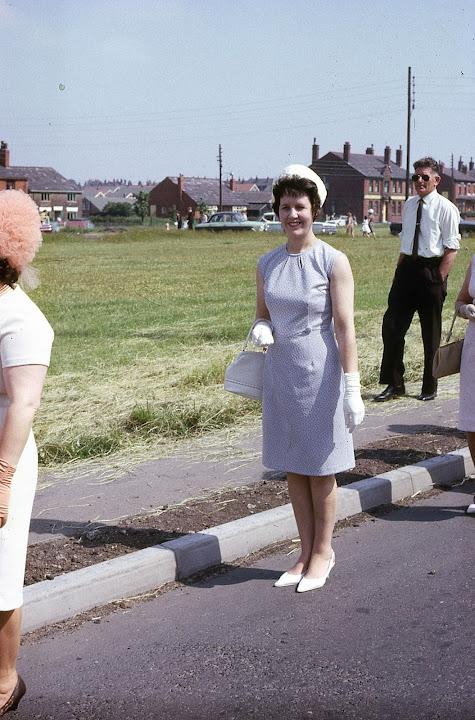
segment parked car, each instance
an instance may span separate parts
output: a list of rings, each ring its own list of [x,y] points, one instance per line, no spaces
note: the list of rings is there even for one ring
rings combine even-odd
[[[40,226],[40,229],[42,233],[49,233],[53,232],[53,228],[50,222],[42,222]]]
[[[346,225],[347,219],[347,215],[339,215],[336,219],[336,221],[335,221],[338,227],[345,227]]]
[[[195,230],[222,231],[263,231],[267,228],[264,220],[254,221],[249,221],[240,212],[219,212],[212,215],[207,223],[199,223],[195,225]]]
[[[337,226],[335,221],[315,221],[312,226],[315,234],[336,234]],[[266,232],[282,232],[282,227],[275,213],[264,213],[261,218],[266,221]]]
[[[461,220],[459,224],[459,231],[461,234],[466,233],[475,232],[475,220]],[[390,233],[393,235],[397,235],[401,232],[402,228],[402,222],[390,222]]]

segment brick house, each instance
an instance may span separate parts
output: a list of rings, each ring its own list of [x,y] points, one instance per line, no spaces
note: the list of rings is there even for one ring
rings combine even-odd
[[[133,207],[136,199],[136,195],[140,192],[150,193],[155,185],[145,185],[140,183],[136,185],[128,183],[111,186],[109,185],[102,185],[98,186],[90,185],[85,185],[82,187],[83,209],[84,216],[88,217],[100,214],[109,203],[125,203]]]
[[[328,194],[324,207],[326,214],[347,214],[350,210],[356,217],[359,222],[373,209],[375,222],[384,222],[401,221],[406,186],[405,171],[402,167],[402,150],[401,145],[396,151],[395,161],[391,160],[391,148],[387,145],[383,155],[375,155],[373,144],[363,153],[353,153],[349,142],[344,143],[343,152],[331,151],[319,158],[319,146],[314,142],[312,148],[312,158],[311,169],[319,174],[327,187]]]
[[[462,217],[467,215],[470,217],[475,214],[475,172],[473,158],[471,158],[468,167],[463,161],[461,156],[456,167],[449,168],[440,162],[441,170],[441,181],[438,188],[440,193],[444,195],[454,203],[458,208]]]
[[[187,177],[181,175],[166,177],[152,189],[149,195],[151,217],[170,217],[176,210],[186,217],[191,206],[196,216],[200,205],[205,204],[210,213],[217,212],[219,205],[219,180],[214,178],[207,178]],[[228,182],[222,182],[222,210],[246,212],[249,218],[258,217],[264,212],[271,209],[272,194],[271,183],[266,190],[260,190],[253,181],[245,182],[246,190],[240,190],[240,184],[232,179]]]
[[[55,220],[61,219],[62,221],[75,220],[81,217],[82,197],[81,188],[75,181],[66,179],[51,167],[25,166],[11,166],[9,149],[6,142],[0,141],[0,189],[18,189],[29,193],[38,206],[40,213],[44,219]]]

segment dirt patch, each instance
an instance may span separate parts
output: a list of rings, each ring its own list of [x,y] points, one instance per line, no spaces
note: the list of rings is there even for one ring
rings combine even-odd
[[[251,485],[211,493],[204,498],[188,500],[177,505],[160,507],[150,514],[127,518],[113,526],[103,526],[79,531],[75,537],[29,546],[25,582],[28,585],[74,570],[91,565],[156,544],[160,544],[188,533],[198,532],[210,527],[289,503],[286,483],[283,478],[267,480]],[[426,432],[407,436],[397,436],[370,444],[356,452],[356,467],[351,471],[337,475],[338,486],[341,486],[446,453],[467,445],[465,435],[453,428],[437,432],[435,428],[428,428]]]

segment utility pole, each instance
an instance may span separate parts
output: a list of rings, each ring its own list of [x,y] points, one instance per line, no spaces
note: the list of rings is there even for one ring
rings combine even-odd
[[[410,157],[411,113],[414,107],[412,96],[411,81],[411,67],[408,67],[408,78],[407,91],[408,95],[407,112],[407,136],[406,173],[406,178],[405,199],[407,200],[409,196],[410,161]]]
[[[219,175],[219,209],[221,212],[222,208],[222,147],[220,143],[219,145],[218,153]]]

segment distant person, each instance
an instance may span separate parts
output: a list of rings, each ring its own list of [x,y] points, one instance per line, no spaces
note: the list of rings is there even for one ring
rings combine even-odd
[[[189,230],[193,230],[195,221],[194,213],[192,209],[193,208],[189,208],[187,218],[187,226]]]
[[[26,691],[25,683],[17,673],[16,664],[20,641],[24,575],[31,513],[36,488],[38,459],[35,441],[31,430],[33,418],[40,402],[43,385],[50,359],[53,331],[42,313],[17,284],[17,280],[32,260],[41,243],[40,221],[37,206],[27,194],[17,190],[0,191],[0,527],[0,717],[15,709]]]
[[[183,219],[181,213],[177,212],[176,214],[177,228],[179,230],[181,230],[183,227]]]
[[[373,209],[369,209],[368,214],[368,218],[369,234],[373,236],[373,238],[377,238],[376,237],[374,229],[374,211]]]
[[[460,388],[458,428],[467,433],[467,440],[472,460],[475,464],[475,303],[475,255],[472,255],[471,261],[466,273],[465,279],[456,301],[455,307],[459,316],[469,321],[464,338],[460,374]],[[469,514],[475,514],[475,496],[473,501],[465,511]]]
[[[383,319],[382,334],[384,348],[380,371],[380,383],[388,386],[374,399],[380,403],[405,394],[404,377],[405,368],[403,359],[406,334],[416,311],[419,315],[424,349],[424,368],[421,393],[417,398],[422,401],[431,401],[437,396],[437,381],[432,374],[433,359],[441,338],[443,304],[447,293],[447,278],[458,251],[460,238],[459,229],[460,214],[455,205],[437,192],[437,186],[441,182],[439,164],[432,157],[425,157],[415,162],[412,178],[417,195],[408,199],[404,205],[400,238],[400,253],[388,300],[388,307]]]
[[[353,240],[355,236],[354,232],[355,228],[355,221],[352,212],[348,212],[347,218],[346,221],[346,234],[350,234]]]
[[[208,216],[206,212],[204,210],[200,215],[200,223],[207,223],[208,221]]]
[[[368,220],[368,218],[365,214],[362,224],[361,229],[363,237],[368,237],[370,233],[370,228]]]
[[[265,357],[263,383],[263,465],[287,473],[288,488],[301,542],[300,556],[275,583],[276,587],[295,586],[299,593],[322,588],[336,562],[332,543],[336,506],[336,473],[355,466],[351,432],[364,420],[364,406],[361,397],[353,313],[353,279],[350,265],[346,256],[314,235],[312,226],[326,198],[326,188],[320,177],[303,164],[287,166],[273,186],[274,208],[286,236],[286,242],[259,258],[256,275],[257,287],[256,320],[251,336],[256,345],[268,347]]]

